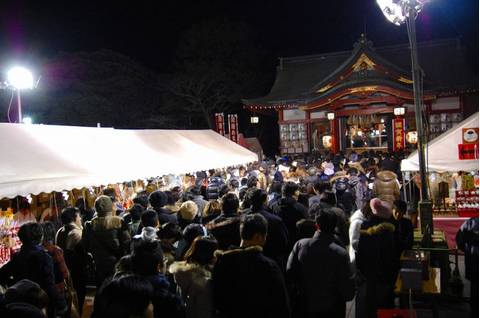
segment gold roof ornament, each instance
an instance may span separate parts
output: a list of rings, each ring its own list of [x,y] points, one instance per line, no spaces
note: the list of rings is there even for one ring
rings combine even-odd
[[[401,75],[398,79],[398,81],[403,82],[401,83],[412,84],[413,82],[413,81],[409,79],[402,76]]]
[[[376,65],[365,53],[362,53],[358,59],[352,66],[353,71],[356,72],[364,70],[373,70]]]

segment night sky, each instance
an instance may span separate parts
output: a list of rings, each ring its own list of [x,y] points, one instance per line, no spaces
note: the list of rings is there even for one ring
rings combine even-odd
[[[47,58],[60,52],[89,51],[107,48],[126,54],[146,66],[159,71],[168,70],[180,35],[194,24],[216,18],[246,22],[255,32],[257,43],[270,52],[272,57],[302,55],[351,49],[353,44],[364,30],[376,46],[408,42],[405,26],[395,27],[385,20],[374,0],[342,0],[328,1],[288,0],[266,1],[257,0],[227,1],[212,0],[208,1],[169,0],[155,1],[28,1],[17,0],[0,2],[0,52],[2,66],[13,60],[19,60],[34,64],[37,59]],[[478,0],[434,0],[428,3],[419,17],[417,25],[419,41],[456,37],[460,38],[468,50],[470,60],[475,68],[478,64]]]

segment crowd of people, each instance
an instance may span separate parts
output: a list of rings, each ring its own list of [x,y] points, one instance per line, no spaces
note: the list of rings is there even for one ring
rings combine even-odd
[[[7,287],[0,300],[0,316],[39,317],[76,317],[81,316],[88,283],[96,286],[92,317],[314,317],[346,317],[346,303],[356,297],[356,317],[376,317],[376,309],[394,307],[394,283],[400,267],[400,253],[412,247],[414,225],[406,216],[408,204],[400,199],[399,158],[389,154],[369,153],[359,154],[353,153],[348,156],[341,154],[327,156],[318,160],[303,160],[291,161],[286,158],[243,166],[197,173],[193,184],[186,188],[176,185],[167,190],[143,191],[136,193],[131,206],[124,210],[113,189],[105,189],[91,209],[85,204],[64,207],[58,219],[37,223],[35,218],[27,217],[18,234],[22,244],[21,249],[0,270],[0,284]],[[28,203],[18,212],[28,216]]]

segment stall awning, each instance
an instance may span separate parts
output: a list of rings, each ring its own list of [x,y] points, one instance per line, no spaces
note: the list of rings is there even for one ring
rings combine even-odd
[[[458,145],[463,143],[463,128],[479,128],[479,114],[477,112],[460,123],[428,143],[426,147],[427,170],[431,171],[442,172],[473,171],[479,169],[479,163],[478,158],[474,160],[459,160],[459,154]],[[407,159],[402,160],[401,165],[401,171],[419,171],[418,156],[418,151],[414,151]]]
[[[170,174],[180,174],[247,163],[258,160],[256,154],[234,143],[211,130],[122,130],[118,129],[43,125],[27,125],[0,123],[0,148],[2,152],[0,159],[0,198],[54,191],[68,190],[81,187],[102,185]]]

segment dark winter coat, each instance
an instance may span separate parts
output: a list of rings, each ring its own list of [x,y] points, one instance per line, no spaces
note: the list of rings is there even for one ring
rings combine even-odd
[[[406,218],[402,218],[395,221],[396,231],[395,233],[396,237],[397,248],[397,252],[398,258],[404,250],[408,250],[412,249],[414,237],[414,231],[412,222]]]
[[[289,257],[287,265],[287,275],[293,282],[296,287],[300,301],[299,307],[304,309],[308,313],[334,313],[340,317],[345,317],[345,302],[353,299],[355,291],[354,277],[354,273],[350,263],[348,254],[344,248],[335,243],[334,235],[319,232],[317,231],[311,239],[302,239],[296,243]]]
[[[205,225],[206,229],[217,239],[220,249],[226,250],[232,246],[240,246],[240,217],[236,214],[222,214],[212,221]]]
[[[391,308],[393,305],[393,291],[398,265],[398,259],[396,250],[395,233],[395,225],[374,215],[362,224],[358,248],[358,252],[356,256],[356,264],[361,276],[365,279],[364,287],[364,299],[358,299],[359,303],[364,304],[365,308],[366,317],[376,317],[376,311],[380,308]]]
[[[264,255],[276,261],[279,266],[282,270],[285,268],[287,258],[290,251],[289,247],[288,236],[288,231],[282,219],[279,217],[265,210],[255,211],[257,210],[253,210],[247,213],[258,213],[265,217],[268,223],[268,227],[267,238],[263,250]]]
[[[286,318],[290,317],[290,310],[289,301],[283,276],[277,264],[272,260],[263,255],[261,246],[253,246],[251,247],[216,252],[217,260],[213,272],[213,286],[214,304],[221,318],[258,318]]]
[[[164,274],[158,273],[157,275],[147,276],[143,277],[146,279],[152,284],[154,291],[154,295],[152,303],[154,307],[154,317],[184,318],[185,314],[183,304],[180,297],[170,291],[170,284]]]
[[[163,208],[157,208],[156,211],[158,215],[158,219],[160,224],[160,226],[166,223],[171,223],[178,224],[177,214],[172,214],[170,211],[165,208],[161,207]]]
[[[50,301],[50,305],[59,310],[64,309],[66,306],[65,299],[59,295],[55,285],[54,267],[52,258],[42,246],[38,245],[23,245],[18,253],[13,255],[10,261],[0,268],[0,284],[10,286],[23,279],[27,279],[37,283],[47,294]]]
[[[119,259],[128,252],[129,248],[130,238],[128,227],[121,218],[117,216],[108,215],[104,217],[95,217],[90,221],[86,222],[83,230],[82,241],[85,250],[92,253],[95,263],[96,268],[97,284],[99,287],[105,278],[112,275],[114,271],[114,266]]]
[[[349,218],[352,213],[354,212],[355,204],[355,196],[348,190],[346,191],[337,191],[336,193],[337,203],[341,206],[345,213],[346,218]]]
[[[275,204],[272,209],[274,213],[280,217],[283,221],[288,231],[289,239],[289,248],[291,249],[296,241],[297,237],[297,231],[296,224],[299,220],[304,219],[308,219],[309,217],[307,208],[301,204],[297,202],[294,198],[290,197],[284,197]]]
[[[476,279],[478,282],[479,262],[479,218],[475,217],[468,220],[463,224],[457,233],[456,238],[456,242],[459,249],[465,253],[465,277],[471,281]]]

